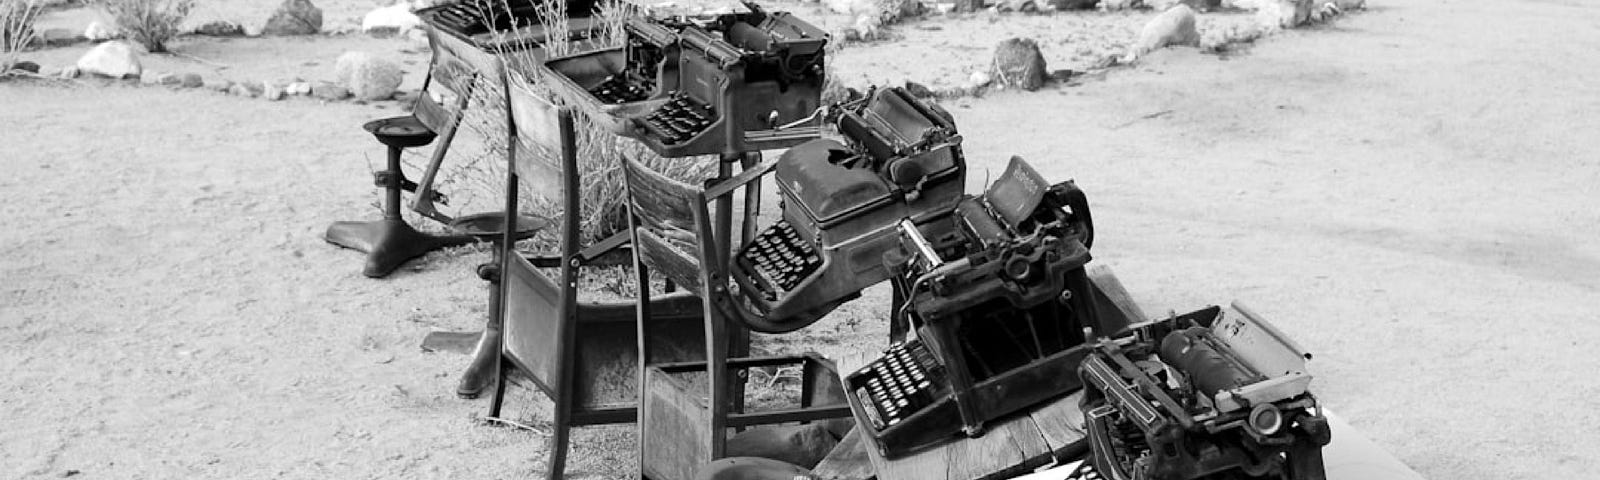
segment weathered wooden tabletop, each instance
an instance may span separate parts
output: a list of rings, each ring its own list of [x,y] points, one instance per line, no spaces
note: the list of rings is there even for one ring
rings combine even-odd
[[[1030,411],[1012,415],[990,424],[982,436],[975,438],[957,437],[942,445],[894,459],[885,459],[854,430],[841,442],[841,446],[813,470],[813,475],[824,480],[859,480],[876,477],[881,480],[913,479],[918,480],[972,480],[1006,478],[1027,473],[1037,468],[1055,463],[1059,454],[1081,451],[1084,434],[1081,427],[1083,417],[1078,407],[1081,393],[1075,393],[1041,405]]]

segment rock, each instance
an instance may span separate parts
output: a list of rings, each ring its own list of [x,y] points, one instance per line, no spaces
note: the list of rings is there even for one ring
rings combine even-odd
[[[873,0],[825,0],[824,4],[833,12],[841,14],[852,14],[868,12],[876,12],[877,6]]]
[[[62,78],[67,78],[69,79],[78,77],[81,73],[79,67],[75,66],[67,66],[62,69],[58,75]]]
[[[1110,11],[1117,11],[1135,8],[1141,5],[1140,0],[1101,0],[1100,4],[1100,8]]]
[[[411,5],[407,2],[398,2],[388,7],[382,7],[372,10],[362,18],[361,31],[373,34],[375,29],[383,29],[396,34],[415,29],[420,29],[422,25],[421,19],[411,12]]]
[[[283,100],[287,95],[283,87],[275,82],[263,82],[263,92],[262,96],[269,101],[276,101]]]
[[[311,84],[307,82],[292,82],[285,86],[285,92],[289,95],[307,95],[311,94],[312,88]]]
[[[1288,29],[1298,27],[1310,21],[1314,8],[1312,0],[1267,0],[1262,2],[1256,12],[1257,22],[1264,27],[1275,29],[1280,28]]]
[[[1035,41],[1030,39],[1012,38],[1000,42],[996,47],[991,68],[992,75],[1001,87],[1016,87],[1031,91],[1037,90],[1043,85],[1046,73],[1046,63]]]
[[[364,52],[346,52],[337,59],[335,73],[339,83],[345,86],[360,100],[376,100],[390,98],[399,86],[402,80],[403,73],[399,66],[392,62],[374,57]]]
[[[927,86],[920,83],[907,80],[904,84],[904,90],[912,96],[916,98],[929,98],[934,96],[934,92],[929,88]]]
[[[91,49],[76,61],[76,66],[83,73],[95,74],[115,78],[138,77],[143,70],[138,57],[133,48],[123,41],[109,41],[100,44]]]
[[[1180,4],[1167,10],[1154,18],[1144,26],[1127,59],[1131,61],[1152,51],[1170,46],[1200,46],[1200,36],[1196,28],[1196,12],[1186,4]]]
[[[856,41],[869,41],[879,39],[881,34],[881,28],[882,22],[876,15],[868,14],[864,14],[856,18],[851,28],[854,30],[854,36]]]
[[[262,34],[273,35],[305,35],[316,34],[321,30],[323,19],[323,11],[308,0],[284,0],[262,29]]]
[[[1198,11],[1209,11],[1218,9],[1222,7],[1222,0],[1145,0],[1146,6],[1157,11],[1164,11],[1181,4],[1186,5]]]
[[[976,88],[989,85],[993,80],[993,76],[989,71],[973,71],[969,76],[967,83],[962,86],[966,87]]]
[[[1073,10],[1094,9],[1100,0],[1049,0],[1048,4],[1056,10]]]
[[[219,79],[214,81],[209,81],[205,83],[205,88],[215,91],[225,93],[229,92],[234,85],[234,83],[230,81],[222,79]]]
[[[157,77],[157,83],[164,86],[178,86],[183,83],[183,79],[179,75],[172,73],[165,73]]]
[[[245,25],[244,28],[245,35],[248,37],[260,37],[263,33],[263,27],[259,25]]]
[[[161,73],[154,70],[144,70],[139,76],[140,83],[146,85],[154,85],[158,83],[158,78]]]
[[[29,61],[19,61],[14,63],[10,66],[10,70],[22,71],[34,74],[38,74],[40,71],[40,67],[37,63]]]
[[[47,46],[65,46],[87,41],[88,39],[82,35],[71,30],[63,28],[51,28],[37,32],[38,41],[42,42]]]
[[[820,423],[809,425],[775,426],[764,426],[751,428],[735,435],[727,440],[727,457],[759,457],[782,461],[808,469],[813,468],[839,443]]]
[[[182,75],[180,85],[185,88],[199,88],[205,85],[205,81],[201,75],[194,73],[186,73]]]
[[[216,20],[202,25],[194,30],[196,34],[217,37],[236,37],[245,36],[246,32],[244,27],[238,24],[226,21]]]
[[[1000,12],[1020,12],[1027,13],[1039,11],[1038,3],[1033,0],[1000,0],[995,4],[995,9]]]
[[[113,39],[117,37],[115,30],[99,21],[92,21],[86,28],[83,34],[84,37],[91,41],[101,41]]]
[[[230,95],[246,97],[254,97],[256,96],[255,92],[242,83],[235,83],[228,87],[227,91]]]
[[[350,91],[344,87],[333,83],[325,82],[321,82],[312,87],[311,94],[317,98],[325,100],[335,101],[345,99],[351,95]]]

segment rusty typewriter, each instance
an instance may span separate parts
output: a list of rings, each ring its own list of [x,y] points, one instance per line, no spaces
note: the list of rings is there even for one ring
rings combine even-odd
[[[1218,306],[1133,326],[1131,335],[1101,341],[1080,369],[1086,392],[1083,405],[1092,463],[1100,477],[1110,480],[1257,479],[1290,480],[1321,480],[1325,478],[1321,450],[1331,439],[1328,424],[1308,388],[1311,378],[1304,365],[1311,356],[1268,322],[1236,303],[1231,316]]]
[[[963,196],[949,214],[927,223],[904,221],[898,224],[900,248],[886,254],[884,261],[893,271],[893,279],[910,301],[895,314],[894,322],[905,322],[909,336],[897,339],[880,358],[844,379],[860,430],[885,457],[895,457],[966,435],[981,436],[986,423],[1081,388],[1075,370],[1092,347],[1091,339],[1119,331],[1122,325],[1103,325],[1094,300],[1096,293],[1083,268],[1090,259],[1092,223],[1084,194],[1070,181],[1050,185],[1022,159],[1014,157],[1001,177],[980,196]]]
[[[549,34],[537,19],[541,9],[539,2],[557,0],[460,0],[421,9],[416,12],[419,18],[434,30],[449,36],[452,41],[461,42],[477,50],[500,53],[541,47]],[[565,7],[568,18],[568,26],[581,34],[590,30],[596,2],[592,0],[567,1]]]
[[[570,87],[585,93],[595,108],[625,120],[630,134],[660,155],[669,158],[719,154],[727,156],[763,150],[785,148],[819,137],[821,127],[815,115],[821,105],[827,33],[787,12],[769,12],[754,3],[744,3],[748,11],[691,18],[632,18],[623,26],[627,37],[623,47],[548,60],[545,65]]]

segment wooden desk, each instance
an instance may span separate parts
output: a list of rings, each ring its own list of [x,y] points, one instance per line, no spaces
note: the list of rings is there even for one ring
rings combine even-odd
[[[1037,468],[1078,457],[1086,446],[1081,426],[1083,418],[1078,406],[1081,393],[1075,393],[1038,406],[1030,411],[1010,416],[991,425],[983,436],[976,438],[956,438],[940,446],[895,459],[885,459],[853,431],[834,452],[813,470],[815,477],[825,480],[864,480],[875,476],[880,480],[974,480],[1008,478],[1030,472]]]

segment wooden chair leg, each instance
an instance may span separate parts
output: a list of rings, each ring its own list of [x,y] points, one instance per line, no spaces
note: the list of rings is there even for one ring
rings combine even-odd
[[[709,446],[710,460],[722,459],[726,452],[727,420],[732,401],[730,393],[730,380],[727,367],[728,353],[727,335],[725,321],[711,300],[711,295],[707,295],[702,301],[706,317],[705,326],[707,357],[707,380],[709,391],[708,405],[710,421],[709,430]]]
[[[495,375],[496,379],[490,405],[488,416],[492,418],[499,418],[501,413],[507,386],[507,378],[508,374],[511,370],[502,356],[499,367]]]
[[[637,420],[635,424],[636,436],[639,445],[636,451],[638,455],[638,477],[647,478],[644,474],[647,444],[646,439],[646,377],[647,367],[651,364],[650,340],[647,327],[650,316],[650,304],[651,300],[649,280],[649,268],[634,254],[633,264],[636,274],[637,291],[636,322],[637,382],[635,392],[636,398]]]
[[[552,429],[552,434],[549,444],[549,465],[547,479],[552,480],[559,480],[563,478],[565,462],[569,445],[570,423],[570,417],[558,407],[553,416]]]

